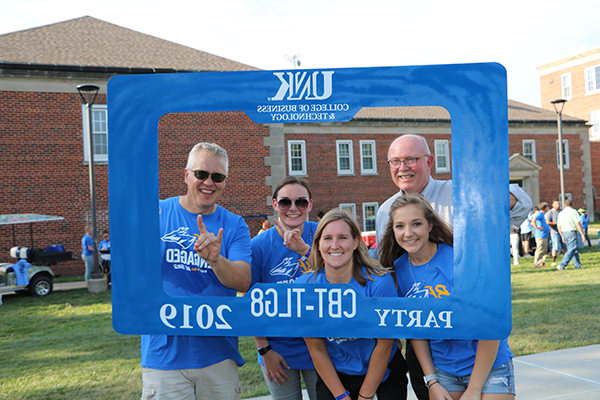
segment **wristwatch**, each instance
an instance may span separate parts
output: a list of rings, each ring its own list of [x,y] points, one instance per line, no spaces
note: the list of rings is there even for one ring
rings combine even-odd
[[[266,354],[266,353],[272,349],[270,344],[266,346],[258,349],[258,353],[262,356]]]
[[[429,382],[432,381],[439,381],[438,375],[436,374],[432,374],[424,376],[425,385],[429,388],[430,388]]]

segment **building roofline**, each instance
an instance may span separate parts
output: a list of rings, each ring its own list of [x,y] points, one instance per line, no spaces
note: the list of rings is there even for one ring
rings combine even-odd
[[[91,66],[77,65],[45,64],[24,63],[4,62],[0,62],[0,69],[30,70],[65,72],[79,72],[96,73],[119,74],[144,74],[169,73],[206,72],[201,70],[176,69],[172,68],[154,68],[132,67]]]
[[[589,58],[595,59],[600,57],[600,47],[592,50],[572,56],[556,61],[551,62],[536,68],[537,72],[538,70],[541,76],[542,71],[549,69],[556,70],[564,69],[563,65],[571,63],[578,64],[582,63],[584,59]]]

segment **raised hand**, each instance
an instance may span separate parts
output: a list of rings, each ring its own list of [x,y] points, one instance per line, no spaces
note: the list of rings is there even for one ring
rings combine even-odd
[[[200,232],[200,235],[197,239],[194,245],[194,249],[200,257],[210,264],[217,261],[220,256],[221,244],[222,243],[223,229],[220,229],[216,237],[212,232],[208,232],[202,220],[202,215],[199,214],[197,218],[198,227]]]
[[[275,223],[279,232],[283,238],[283,244],[291,250],[297,253],[301,256],[303,256],[307,253],[310,248],[310,245],[307,245],[302,238],[302,235],[300,229],[289,229],[282,224],[278,219],[275,219]]]

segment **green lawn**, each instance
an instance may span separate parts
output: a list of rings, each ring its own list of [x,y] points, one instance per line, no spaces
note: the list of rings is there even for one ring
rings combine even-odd
[[[112,330],[110,292],[93,294],[84,289],[65,291],[58,291],[45,298],[34,298],[23,295],[3,296],[4,303],[0,308],[0,366],[0,399],[25,400],[139,399],[141,391],[141,377],[139,347],[139,336],[121,336]],[[515,356],[600,343],[600,253],[586,249],[582,251],[583,270],[576,270],[570,265],[566,271],[557,271],[548,259],[546,269],[534,269],[532,259],[521,259],[521,264],[512,267],[513,329],[509,341]],[[251,338],[240,338],[240,350],[247,364],[239,370],[244,391],[243,398],[269,394],[256,360],[255,344]]]

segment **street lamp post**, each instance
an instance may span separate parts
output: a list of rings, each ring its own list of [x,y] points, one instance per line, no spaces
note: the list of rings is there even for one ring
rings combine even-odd
[[[561,200],[561,208],[565,200],[564,170],[563,144],[562,135],[562,112],[564,107],[565,99],[557,99],[552,101],[551,101],[557,114],[558,122],[558,140],[559,146],[558,151],[560,180]]]
[[[89,175],[90,193],[92,212],[93,240],[94,244],[94,251],[91,278],[96,279],[104,278],[100,270],[98,260],[97,220],[96,209],[95,179],[94,172],[94,157],[93,144],[92,121],[92,108],[99,90],[99,86],[91,84],[82,84],[77,86],[77,89],[83,105],[85,105],[87,113],[87,127],[88,147],[87,145],[88,153]]]

